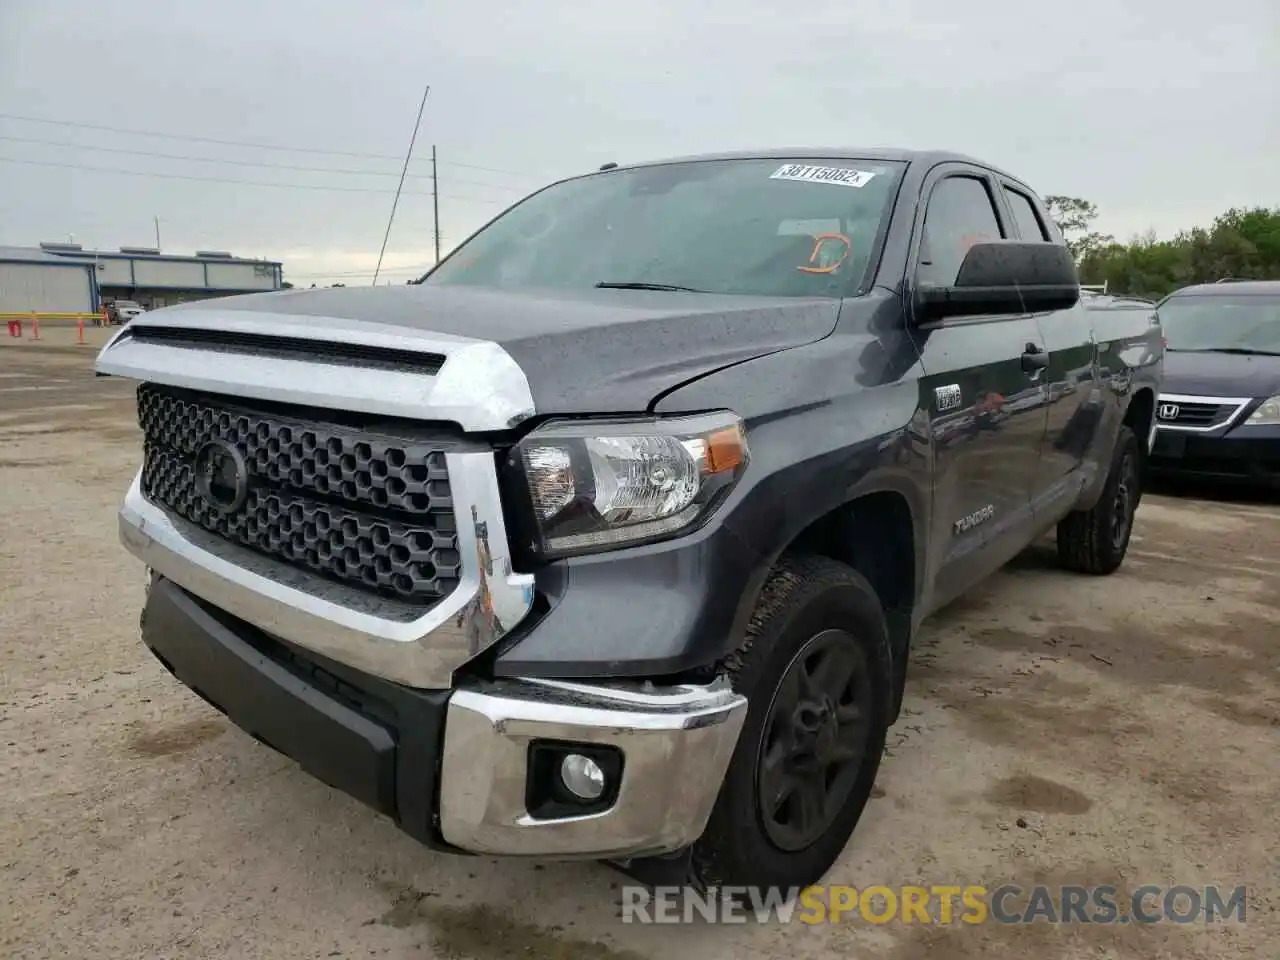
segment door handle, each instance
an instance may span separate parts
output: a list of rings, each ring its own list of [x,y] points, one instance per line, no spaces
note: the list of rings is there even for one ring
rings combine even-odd
[[[1049,354],[1033,343],[1027,342],[1021,358],[1021,366],[1025,373],[1033,373],[1045,369],[1049,363]]]

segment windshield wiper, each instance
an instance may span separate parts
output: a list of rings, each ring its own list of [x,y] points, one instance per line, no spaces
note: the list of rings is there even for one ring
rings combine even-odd
[[[1242,347],[1220,347],[1218,348],[1168,348],[1172,352],[1204,352],[1241,355],[1253,355],[1280,356],[1280,352]]]
[[[686,292],[705,293],[706,291],[684,286],[645,282],[620,282],[602,281],[595,284],[595,288],[606,289],[643,290],[673,292]]]

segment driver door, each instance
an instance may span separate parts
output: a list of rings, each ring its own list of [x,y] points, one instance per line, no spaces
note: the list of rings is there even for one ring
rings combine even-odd
[[[943,605],[1004,564],[1024,547],[1033,534],[1032,496],[1046,424],[1041,379],[1044,371],[1024,356],[1038,352],[1040,332],[1033,316],[983,315],[914,324],[923,370],[919,403],[930,415],[934,477],[929,559],[935,593],[931,607]],[[926,203],[914,234],[920,238],[914,258],[914,284],[952,285],[970,244],[1009,237],[1013,233],[994,197],[997,186],[989,173],[960,163],[937,167],[924,188]]]

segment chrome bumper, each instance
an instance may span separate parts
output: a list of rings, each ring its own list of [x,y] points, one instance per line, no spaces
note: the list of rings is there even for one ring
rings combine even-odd
[[[533,577],[512,572],[492,453],[484,452],[446,453],[457,518],[461,573],[458,587],[426,613],[328,581],[236,545],[166,513],[143,496],[138,472],[119,512],[120,539],[130,554],[189,592],[275,636],[362,671],[418,689],[446,689],[452,686],[454,672],[516,625],[532,605]]]
[[[747,702],[723,681],[707,686],[682,685],[677,687],[607,686],[544,680],[516,680],[458,689],[449,700],[440,775],[440,829],[444,840],[461,849],[479,854],[533,856],[552,859],[610,859],[661,854],[690,845],[705,828],[746,715]],[[614,805],[600,813],[555,819],[536,819],[525,809],[530,747],[535,739],[615,746],[623,755],[621,782]]]

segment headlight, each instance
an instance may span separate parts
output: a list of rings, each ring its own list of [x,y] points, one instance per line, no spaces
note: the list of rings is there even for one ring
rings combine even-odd
[[[1248,419],[1246,423],[1265,425],[1275,425],[1280,424],[1280,396],[1273,396],[1265,401]]]
[[[536,429],[512,450],[511,465],[522,473],[532,519],[531,548],[542,556],[553,556],[591,552],[665,538],[690,529],[706,518],[737,481],[749,461],[748,447],[741,419],[727,412],[685,417],[619,421],[558,421]]]

